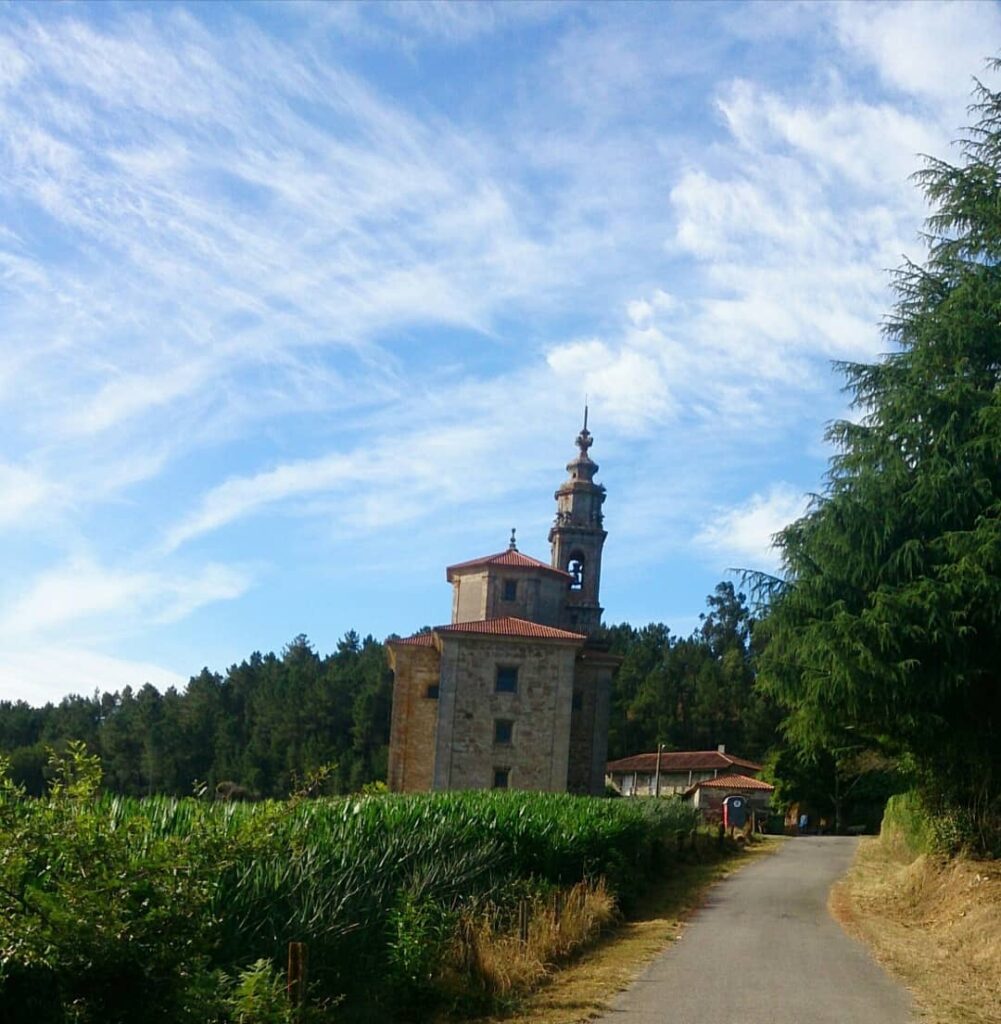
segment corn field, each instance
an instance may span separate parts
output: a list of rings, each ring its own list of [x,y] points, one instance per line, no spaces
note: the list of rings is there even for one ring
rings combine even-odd
[[[479,792],[224,804],[192,799],[110,797],[77,780],[42,799],[27,798],[9,785],[0,794],[0,1003],[8,1020],[59,1021],[252,1020],[232,1007],[248,970],[280,973],[290,941],[305,943],[309,957],[308,999],[315,1005],[379,1004],[386,1016],[436,1001],[435,978],[461,923],[487,908],[501,922],[523,900],[538,900],[582,882],[603,879],[613,898],[629,900],[661,868],[673,837],[695,826],[690,810],[677,803],[591,799],[551,794]],[[320,1019],[337,1019],[340,1007]]]

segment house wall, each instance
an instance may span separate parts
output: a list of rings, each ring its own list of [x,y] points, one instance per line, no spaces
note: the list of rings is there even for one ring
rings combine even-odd
[[[434,768],[439,700],[427,696],[428,687],[440,684],[440,655],[435,647],[388,644],[389,663],[394,675],[388,773],[388,787],[395,792],[427,791],[432,788]]]
[[[668,796],[686,792],[697,782],[729,774],[747,774],[746,770],[738,771],[735,767],[717,770],[670,772],[662,772],[660,779],[660,796]],[[636,773],[635,790],[632,772],[613,772],[608,775],[609,781],[625,795],[646,796],[655,795],[655,773]]]
[[[492,788],[494,768],[510,768],[510,788],[555,791],[564,791],[567,784],[571,726],[571,707],[577,644],[506,637],[442,634],[440,701],[433,788],[441,790]],[[497,666],[518,666],[518,693],[495,693]],[[507,719],[515,722],[511,745],[494,744],[494,720]]]

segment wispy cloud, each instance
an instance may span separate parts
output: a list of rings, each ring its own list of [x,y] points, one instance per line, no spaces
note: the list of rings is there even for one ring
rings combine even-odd
[[[0,464],[0,527],[12,525],[24,521],[27,517],[37,516],[40,509],[53,498],[59,488],[42,475],[20,466]]]
[[[970,76],[981,73],[986,58],[992,56],[1001,33],[1001,9],[994,3],[961,0],[953,3],[834,4],[835,26],[848,54],[874,66],[885,82],[907,95],[935,102],[964,103],[969,94]]]
[[[140,8],[22,7],[9,11],[0,47],[0,515],[8,557],[0,619],[8,645],[21,629],[86,652],[122,636],[195,625],[211,602],[250,600],[260,560],[304,575],[364,558],[419,589],[413,564],[462,556],[456,548],[531,517],[543,545],[551,494],[588,392],[610,492],[609,517],[623,546],[613,558],[668,580],[664,567],[696,537],[707,564],[766,554],[765,535],[798,507],[782,482],[819,473],[821,420],[841,412],[827,360],[873,357],[888,296],[884,271],[915,250],[923,203],[907,182],[918,150],[942,154],[965,115],[965,61],[976,71],[999,9],[992,5],[402,5],[283,6],[280,25],[256,6]],[[357,604],[347,601],[328,617],[351,621]],[[654,586],[620,592],[624,603]],[[303,547],[321,551],[302,567]]]
[[[779,556],[774,546],[775,535],[785,526],[805,514],[810,498],[787,483],[773,484],[765,494],[756,493],[739,505],[714,509],[708,516],[709,520],[694,538],[694,543],[714,556],[730,560],[731,567],[775,572],[779,566]]]
[[[154,620],[168,622],[182,618],[207,603],[239,597],[251,585],[251,578],[245,570],[214,564],[173,577],[162,576],[153,571],[108,568],[86,558],[77,558],[39,574],[26,592],[15,599],[0,619],[0,635],[9,643],[32,642],[78,623],[86,622],[114,614],[121,628],[124,623],[148,616]]]
[[[90,695],[95,691],[111,691],[130,686],[135,689],[148,682],[163,691],[171,686],[182,687],[187,681],[187,677],[170,671],[152,663],[113,657],[86,649],[63,646],[54,648],[0,651],[0,700],[22,700],[36,706],[58,701],[66,694]]]

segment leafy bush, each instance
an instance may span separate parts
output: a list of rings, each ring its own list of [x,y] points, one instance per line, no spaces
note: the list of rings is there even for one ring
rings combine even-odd
[[[234,1024],[291,1024],[293,1017],[293,1008],[286,997],[284,982],[280,974],[268,960],[260,959],[240,973],[231,991],[224,999],[224,1004]]]
[[[972,809],[952,807],[918,790],[913,790],[890,798],[884,815],[882,831],[884,836],[898,836],[913,853],[929,853],[951,855],[964,850],[980,850],[988,848],[982,823]]]

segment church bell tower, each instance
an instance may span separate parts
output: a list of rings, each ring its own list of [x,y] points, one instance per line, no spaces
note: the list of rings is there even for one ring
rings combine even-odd
[[[580,453],[566,466],[569,476],[555,493],[557,508],[555,521],[549,533],[552,566],[568,573],[571,577],[564,607],[563,627],[592,635],[597,632],[601,622],[602,609],[599,603],[599,591],[602,548],[607,534],[603,527],[602,506],[606,496],[604,486],[593,481],[599,466],[587,455],[593,441],[587,426],[588,409],[585,405],[584,424],[575,441]]]

